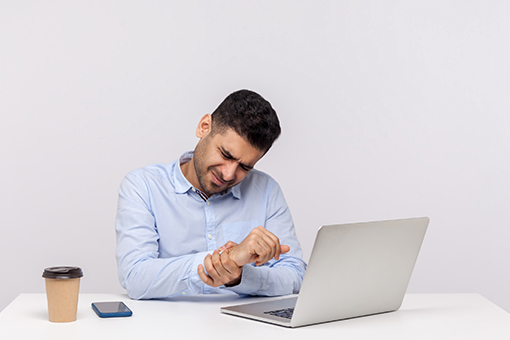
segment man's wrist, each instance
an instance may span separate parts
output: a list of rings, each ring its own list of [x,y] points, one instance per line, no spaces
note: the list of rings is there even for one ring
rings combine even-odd
[[[226,250],[230,261],[240,270],[240,276],[235,279],[225,284],[225,287],[233,287],[239,285],[241,281],[242,277],[242,270],[243,266],[239,266],[233,258],[235,258],[235,256],[231,250],[232,249],[227,249],[229,250]]]
[[[239,260],[236,261],[236,250],[232,248],[228,249],[227,248],[227,253],[230,260],[237,267],[242,269],[243,266],[238,265]]]
[[[242,273],[241,271],[241,275],[237,278],[223,285],[226,287],[233,287],[239,285],[241,282],[242,277]]]

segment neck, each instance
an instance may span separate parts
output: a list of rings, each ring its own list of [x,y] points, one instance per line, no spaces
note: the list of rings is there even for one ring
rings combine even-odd
[[[182,172],[184,176],[192,185],[194,187],[202,192],[204,191],[201,187],[196,174],[194,164],[194,159],[193,157],[190,161],[180,165],[181,169]]]

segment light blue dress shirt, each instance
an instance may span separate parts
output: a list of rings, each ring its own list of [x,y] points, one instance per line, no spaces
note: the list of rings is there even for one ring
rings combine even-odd
[[[263,172],[252,170],[243,181],[224,193],[212,195],[206,202],[181,172],[180,165],[189,161],[194,153],[186,152],[179,160],[169,164],[157,164],[133,171],[126,176],[120,186],[116,223],[117,243],[116,255],[119,279],[131,298],[140,299],[163,298],[188,294],[229,293],[270,296],[290,294],[299,292],[307,264],[302,259],[302,251],[296,236],[292,218],[282,192],[276,181]],[[281,255],[279,262],[273,259],[263,266],[247,265],[243,267],[241,284],[233,287],[209,287],[198,277],[197,268],[206,256],[229,241],[239,243],[257,226],[262,226],[277,236],[282,244],[290,246],[290,252]]]

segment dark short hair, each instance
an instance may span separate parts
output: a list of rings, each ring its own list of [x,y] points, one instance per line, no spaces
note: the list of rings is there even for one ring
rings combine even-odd
[[[249,90],[239,90],[227,96],[224,100],[212,114],[212,133],[223,133],[226,129],[231,128],[238,134],[249,142],[254,147],[262,151],[267,152],[275,140],[279,137],[281,130],[277,115],[271,104],[258,94]]]

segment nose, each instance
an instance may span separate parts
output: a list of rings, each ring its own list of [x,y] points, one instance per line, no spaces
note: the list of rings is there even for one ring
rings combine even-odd
[[[235,178],[235,174],[238,166],[237,162],[229,162],[223,167],[222,172],[223,180],[227,182],[230,182],[234,180]]]

